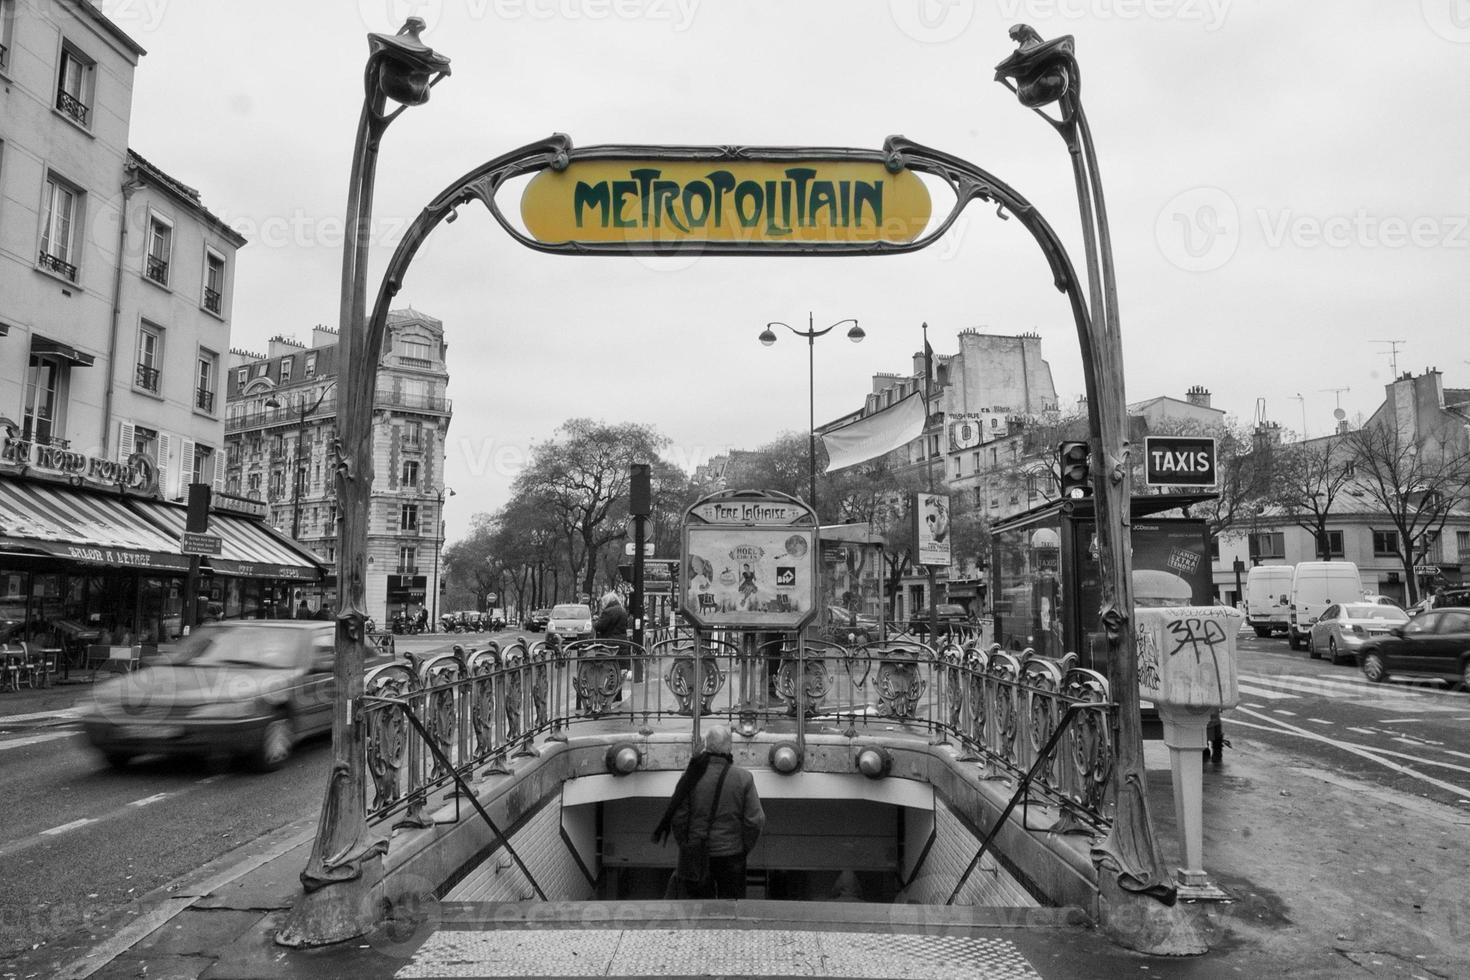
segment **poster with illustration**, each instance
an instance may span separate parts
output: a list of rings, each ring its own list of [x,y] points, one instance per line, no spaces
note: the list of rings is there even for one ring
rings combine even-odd
[[[915,565],[946,567],[951,563],[949,531],[950,527],[950,502],[948,496],[943,494],[919,494],[914,498],[913,511],[915,516],[916,536]]]
[[[813,527],[762,527],[715,525],[686,526],[683,605],[702,627],[796,629],[815,613],[817,536]]]

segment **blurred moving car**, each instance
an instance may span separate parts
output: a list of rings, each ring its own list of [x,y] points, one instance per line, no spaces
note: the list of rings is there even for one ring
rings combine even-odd
[[[872,617],[853,612],[843,607],[834,605],[825,608],[825,624],[820,631],[822,638],[834,642],[844,644],[848,642],[850,637],[855,637],[858,642],[871,642],[880,639],[880,623]]]
[[[112,767],[123,767],[139,755],[159,755],[243,758],[260,771],[276,770],[288,759],[299,740],[331,728],[334,689],[334,624],[315,621],[237,621],[203,625],[149,666],[99,683],[78,707],[86,737]]]
[[[551,611],[547,609],[533,609],[520,625],[523,630],[534,632],[538,632],[546,629],[549,621]]]
[[[553,635],[562,641],[592,638],[592,612],[590,606],[582,603],[568,603],[555,605],[549,613],[545,629],[549,640]]]
[[[1367,679],[1373,682],[1382,682],[1392,675],[1428,676],[1446,678],[1470,689],[1470,608],[1444,608],[1422,612],[1403,625],[1393,627],[1387,635],[1375,638],[1364,644],[1357,653],[1358,663]]]
[[[1359,648],[1371,638],[1386,636],[1394,626],[1401,626],[1409,621],[1409,615],[1397,606],[1366,602],[1359,603],[1345,603],[1328,607],[1309,632],[1307,646],[1309,657],[1319,659],[1325,650],[1330,661],[1335,664],[1344,658],[1354,658]]]

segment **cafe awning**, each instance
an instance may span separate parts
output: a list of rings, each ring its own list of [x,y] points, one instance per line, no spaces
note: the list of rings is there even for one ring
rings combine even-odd
[[[10,551],[54,556],[88,564],[128,568],[188,571],[188,557],[179,553],[178,541],[128,508],[126,498],[114,495],[92,493],[60,485],[0,478],[0,548]]]
[[[263,522],[240,516],[211,512],[207,533],[221,539],[221,555],[208,557],[208,562],[215,575],[316,581],[322,576],[322,565],[309,553],[275,531]],[[133,501],[132,506],[166,531],[178,549],[187,521],[186,506],[155,501]]]

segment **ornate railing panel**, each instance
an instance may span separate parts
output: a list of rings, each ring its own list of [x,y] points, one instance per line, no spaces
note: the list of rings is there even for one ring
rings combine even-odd
[[[1075,658],[1051,659],[946,637],[938,648],[902,636],[880,643],[846,645],[779,634],[705,634],[675,628],[651,634],[647,647],[624,641],[591,640],[560,644],[494,641],[372,670],[360,714],[370,773],[367,804],[372,819],[422,823],[428,801],[451,788],[456,773],[468,781],[508,772],[512,758],[536,753],[538,740],[564,740],[571,731],[653,733],[655,724],[688,726],[696,712],[705,726],[719,722],[746,736],[762,731],[790,734],[800,742],[810,733],[954,744],[962,761],[979,765],[982,777],[1014,783],[1037,763],[1027,801],[1056,809],[1060,830],[1095,830],[1108,819],[1113,750],[1106,678],[1073,666]],[[437,754],[403,723],[403,706],[416,713]],[[1044,761],[1037,755],[1055,733],[1057,746]],[[1058,733],[1061,720],[1075,704],[1068,728]]]

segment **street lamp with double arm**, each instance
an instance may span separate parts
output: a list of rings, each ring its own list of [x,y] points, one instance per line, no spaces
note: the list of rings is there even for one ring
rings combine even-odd
[[[432,603],[432,616],[429,626],[430,632],[437,631],[439,622],[437,606],[440,589],[438,573],[440,552],[443,544],[444,534],[443,506],[446,499],[457,494],[452,488],[442,486],[437,490],[436,498],[438,505],[435,517],[434,557],[432,583],[433,594]]]
[[[814,343],[815,339],[844,324],[852,324],[846,335],[854,343],[861,342],[866,335],[855,318],[846,318],[820,330],[814,329],[814,314],[809,313],[809,329],[803,332],[781,321],[771,321],[758,337],[761,343],[768,347],[776,343],[777,335],[771,328],[775,326],[782,326],[796,335],[807,339],[809,348],[809,503],[815,512],[817,506],[814,397]]]

